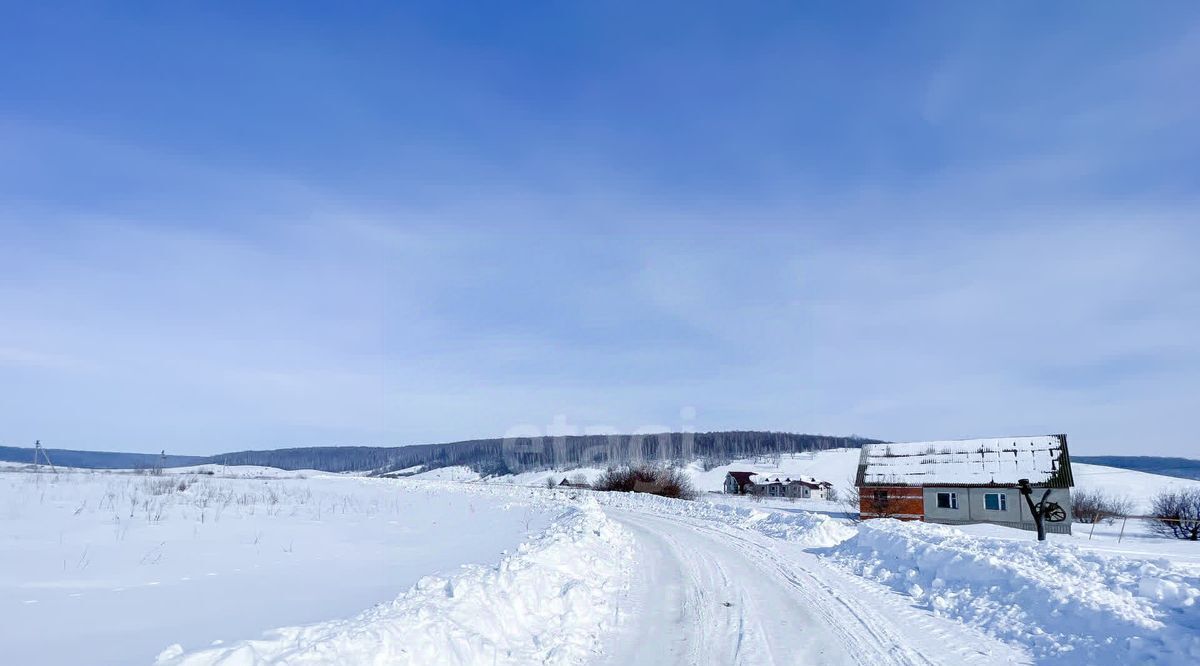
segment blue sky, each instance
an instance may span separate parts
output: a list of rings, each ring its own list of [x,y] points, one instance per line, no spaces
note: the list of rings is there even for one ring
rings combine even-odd
[[[530,430],[767,429],[912,439],[1068,432],[1076,453],[1199,455],[1194,434],[1200,399],[1200,86],[1200,7],[1192,3],[752,3],[472,3],[354,3],[272,3],[4,3],[0,23],[0,444],[189,453],[304,445],[423,443]]]

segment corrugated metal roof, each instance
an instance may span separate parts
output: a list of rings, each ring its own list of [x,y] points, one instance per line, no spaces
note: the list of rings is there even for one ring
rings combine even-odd
[[[1071,487],[1073,483],[1065,435],[1031,437],[1012,437],[966,440],[869,444],[862,447],[857,481],[859,485],[913,486],[945,485],[954,486],[977,485],[1015,485],[1019,479],[1026,478],[1034,485],[1054,487]]]

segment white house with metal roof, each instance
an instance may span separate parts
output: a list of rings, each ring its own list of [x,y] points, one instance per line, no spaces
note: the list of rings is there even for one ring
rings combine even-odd
[[[1032,499],[1044,512],[1048,532],[1070,533],[1069,506],[1073,483],[1066,435],[965,440],[869,444],[862,447],[856,482],[859,490],[861,515],[865,518],[888,517],[951,524],[992,523],[1025,529],[1035,529],[1034,518],[1018,488],[1020,479],[1027,479],[1033,489]]]

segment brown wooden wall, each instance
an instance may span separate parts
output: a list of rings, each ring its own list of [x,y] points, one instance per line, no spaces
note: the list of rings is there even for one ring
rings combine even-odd
[[[924,507],[923,490],[919,487],[898,486],[894,487],[876,486],[869,486],[859,488],[860,500],[860,513],[862,518],[892,517],[903,520],[922,520],[924,516]],[[876,491],[887,491],[887,504],[874,501]]]

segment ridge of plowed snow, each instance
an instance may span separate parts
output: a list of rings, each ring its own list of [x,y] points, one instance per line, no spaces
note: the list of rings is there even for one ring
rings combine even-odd
[[[1103,555],[1072,546],[1045,542],[1024,543],[969,535],[949,526],[876,519],[860,524],[858,535],[830,550],[830,560],[858,574],[910,595],[917,605],[931,609],[935,614],[952,617],[1000,638],[1029,646],[1036,658],[1076,664],[1120,663],[1195,664],[1200,656],[1200,575],[1162,560],[1150,561]]]
[[[643,511],[663,515],[680,516],[703,519],[758,532],[770,537],[813,547],[831,546],[853,536],[856,532],[853,527],[822,514],[812,513],[788,513],[712,503],[703,499],[692,501],[668,498],[639,493],[595,492],[595,498],[602,505]]]
[[[628,586],[633,558],[632,538],[623,527],[606,517],[595,502],[585,501],[580,508],[570,508],[544,532],[492,567],[470,566],[451,578],[427,577],[391,604],[380,605],[353,618],[306,626],[276,629],[260,639],[184,655],[176,645],[164,651],[157,663],[184,666],[245,666],[263,664],[387,663],[392,664],[572,664],[581,662],[596,650],[601,635],[615,625],[617,595]]]
[[[636,510],[664,515],[683,516],[719,522],[731,526],[755,531],[771,537],[811,547],[831,546],[855,535],[856,528],[821,513],[771,511],[713,502],[702,496],[696,500],[685,500],[662,497],[645,493],[596,491],[583,489],[550,489],[499,483],[453,483],[415,479],[405,479],[401,482],[417,486],[436,487],[496,496],[505,496],[520,501],[544,501],[549,500],[568,503],[582,497],[604,506]]]

